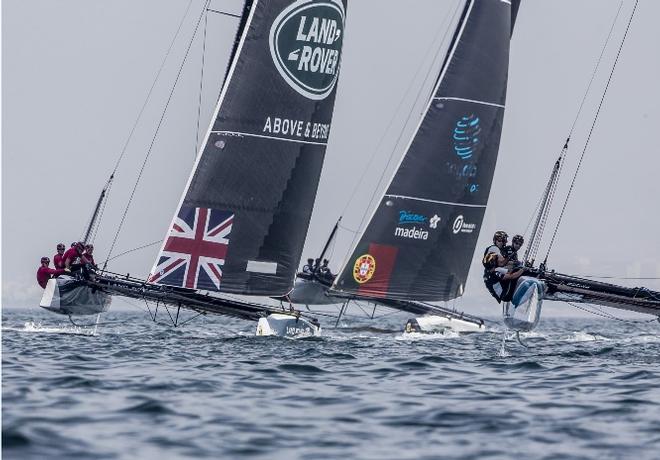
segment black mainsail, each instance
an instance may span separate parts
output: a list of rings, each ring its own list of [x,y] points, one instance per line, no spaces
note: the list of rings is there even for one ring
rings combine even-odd
[[[346,0],[255,0],[247,5],[248,15],[243,25],[212,123],[149,279],[155,283],[184,288],[250,295],[284,295],[291,289],[307,232],[330,130],[344,31]]]
[[[343,295],[402,301],[440,301],[452,299],[462,295],[487,203],[496,163],[505,106],[512,13],[511,2],[503,0],[467,0],[436,85],[423,117],[396,172],[365,230],[333,285],[333,290]]]

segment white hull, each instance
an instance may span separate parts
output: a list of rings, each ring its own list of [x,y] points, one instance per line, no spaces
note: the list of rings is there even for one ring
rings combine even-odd
[[[511,301],[502,303],[503,311],[503,321],[508,329],[519,332],[528,332],[534,329],[538,324],[540,320],[543,299],[545,292],[545,286],[543,282],[535,278],[523,276],[518,280],[515,292]]]
[[[276,336],[294,338],[320,336],[321,332],[321,327],[304,318],[288,314],[271,314],[266,317],[259,319],[256,331],[256,336]]]
[[[443,332],[448,330],[461,333],[485,332],[486,328],[483,323],[479,324],[471,321],[446,316],[432,315],[417,317],[408,321],[405,327],[405,332],[411,332],[434,333]]]

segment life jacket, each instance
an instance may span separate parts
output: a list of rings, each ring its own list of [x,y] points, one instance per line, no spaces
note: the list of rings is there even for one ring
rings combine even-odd
[[[482,265],[484,266],[485,272],[484,274],[488,271],[497,266],[495,262],[493,265],[492,258],[488,255],[492,253],[494,254],[501,253],[500,249],[495,245],[494,244],[487,247],[484,252],[482,260]],[[494,246],[497,250],[497,252],[491,251],[491,250]]]
[[[503,252],[504,257],[506,257],[509,261],[518,262],[518,254],[516,250],[510,245],[508,245],[504,247]]]

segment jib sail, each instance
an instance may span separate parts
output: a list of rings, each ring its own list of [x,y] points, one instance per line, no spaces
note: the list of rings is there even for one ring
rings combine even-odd
[[[466,4],[432,96],[418,128],[387,190],[350,257],[338,276],[333,289],[346,294],[401,300],[449,300],[462,294],[483,218],[495,168],[504,112],[507,80],[509,45],[512,22],[511,2],[501,0],[468,0]]]
[[[187,288],[253,295],[283,295],[291,289],[309,223],[330,130],[344,33],[346,0],[254,0],[246,11],[240,36],[212,123],[170,228],[150,276],[151,282]]]

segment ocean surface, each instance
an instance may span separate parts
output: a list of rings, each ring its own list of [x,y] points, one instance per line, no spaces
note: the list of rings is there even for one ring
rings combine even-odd
[[[502,328],[482,334],[402,334],[405,315],[390,315],[374,321],[356,317],[346,318],[336,330],[333,321],[325,325],[322,338],[292,339],[253,336],[256,324],[217,317],[201,317],[177,329],[166,323],[170,319],[161,313],[156,324],[143,312],[108,312],[94,336],[91,328],[77,327],[55,315],[36,309],[2,311],[2,454],[4,459],[83,458],[159,458],[369,459],[474,458],[575,459],[660,459],[660,323],[626,323],[594,317],[585,319],[542,319],[539,329],[523,338],[528,348],[511,339],[502,347]]]

